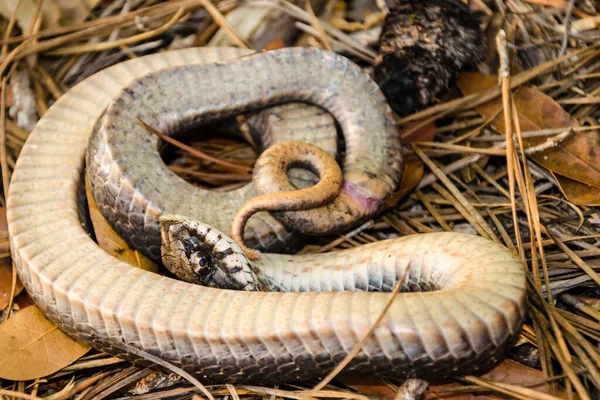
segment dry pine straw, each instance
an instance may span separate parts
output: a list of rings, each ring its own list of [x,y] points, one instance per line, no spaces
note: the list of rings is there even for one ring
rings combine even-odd
[[[302,252],[321,252],[357,246],[394,236],[443,230],[458,230],[482,234],[513,249],[527,262],[529,272],[529,318],[523,329],[522,339],[514,353],[524,363],[538,360],[549,392],[554,394],[562,387],[586,400],[600,388],[600,332],[600,313],[591,298],[598,295],[600,248],[598,244],[600,218],[594,207],[578,207],[567,201],[545,169],[527,161],[521,137],[562,133],[558,131],[521,132],[511,90],[529,81],[551,96],[580,121],[597,126],[600,85],[598,70],[600,51],[586,36],[572,37],[536,27],[540,21],[564,24],[564,11],[569,2],[547,0],[543,6],[508,1],[503,10],[508,15],[504,27],[510,37],[489,45],[501,55],[501,85],[486,91],[441,102],[421,112],[400,121],[405,139],[432,122],[436,122],[436,143],[416,143],[406,148],[406,156],[425,165],[425,174],[418,187],[377,218],[342,236],[315,239]],[[10,176],[19,151],[29,134],[4,112],[12,100],[5,88],[18,65],[28,71],[35,95],[36,109],[40,115],[76,81],[102,67],[99,55],[122,54],[132,58],[145,49],[142,41],[153,44],[155,51],[165,44],[156,42],[204,6],[213,19],[200,23],[194,44],[202,46],[219,27],[242,48],[252,46],[225,22],[222,14],[238,6],[232,2],[220,2],[216,8],[206,1],[176,0],[109,15],[66,27],[30,31],[28,35],[13,36],[10,21],[3,21],[4,40],[0,68],[2,80],[0,143],[2,177]],[[27,388],[24,382],[2,382],[3,394],[19,393],[17,397],[42,396],[58,390],[53,398],[101,399],[116,393],[145,377],[152,377],[151,370],[128,365],[117,358],[95,353]],[[171,165],[172,170],[204,187],[222,190],[248,183],[255,154],[247,144],[222,139],[192,144],[192,152],[183,153],[183,161]],[[252,395],[295,398],[336,397],[345,387],[335,380],[317,394],[307,391],[315,382],[298,386],[286,385],[279,389],[228,385],[208,388],[213,396],[247,397]],[[311,25],[320,45],[339,44],[363,61],[372,61],[373,51],[355,43],[337,29],[316,19],[312,10],[304,10],[282,0],[272,1],[296,18]],[[490,391],[526,399],[556,398],[521,386],[464,376],[462,387],[444,389],[444,393],[455,391]],[[504,107],[499,111],[509,129],[498,133],[474,108],[494,98],[500,98]],[[190,397],[198,389],[182,385],[138,398]],[[8,235],[0,232],[0,256],[8,257]],[[507,61],[516,55],[527,68],[519,71]],[[107,35],[119,28],[121,38],[106,42]],[[585,19],[585,12],[575,8],[573,22]],[[148,28],[142,33],[134,27],[141,17]],[[533,7],[529,13],[511,13],[523,6]],[[387,385],[396,391],[400,382],[389,380]],[[569,134],[586,133],[585,126]],[[204,155],[226,161],[217,164]],[[507,46],[507,42],[518,44],[517,49]],[[49,53],[64,57],[48,59]],[[2,179],[5,193],[8,180]],[[566,49],[559,45],[566,38]],[[354,392],[354,398],[366,398]]]

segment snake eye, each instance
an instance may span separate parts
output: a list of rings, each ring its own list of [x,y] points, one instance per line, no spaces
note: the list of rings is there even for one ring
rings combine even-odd
[[[210,268],[210,264],[209,259],[202,254],[203,253],[195,252],[190,255],[190,265],[194,273],[199,274],[207,273],[205,269]]]

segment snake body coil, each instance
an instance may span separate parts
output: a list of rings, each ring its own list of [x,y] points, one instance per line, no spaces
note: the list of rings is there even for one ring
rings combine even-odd
[[[84,156],[92,130],[111,100],[134,79],[162,68],[206,62],[207,49],[190,49],[142,57],[116,65],[81,82],[58,100],[41,119],[22,150],[10,185],[7,210],[12,255],[21,281],[42,311],[66,333],[108,353],[134,359],[126,350],[133,347],[160,357],[210,381],[245,382],[281,382],[305,379],[325,374],[364,337],[389,298],[389,294],[358,292],[289,293],[269,292],[243,292],[208,288],[177,281],[127,265],[104,252],[83,229],[78,216],[78,192],[84,167]],[[321,271],[331,274],[333,290],[340,280],[349,281],[347,265],[359,263],[358,278],[364,270],[380,271],[381,280],[389,286],[402,275],[407,288],[436,291],[398,294],[382,321],[349,366],[351,370],[430,378],[478,371],[498,361],[518,334],[525,310],[525,273],[519,260],[499,244],[474,236],[439,232],[382,242],[349,254],[351,259],[331,259],[331,266]],[[293,50],[286,68],[302,70],[302,57],[313,57],[316,51]],[[333,62],[314,74],[349,73],[336,71],[343,63]],[[392,162],[378,159],[379,154],[368,155],[381,163]],[[158,120],[148,120],[152,124],[163,129]],[[273,262],[284,262],[286,256],[278,256]]]
[[[338,55],[313,49],[298,49],[279,50],[240,58],[230,63],[197,64],[162,70],[136,80],[129,85],[110,103],[91,140],[87,160],[87,174],[93,194],[102,213],[120,234],[151,259],[160,260],[159,216],[165,214],[178,214],[207,223],[227,232],[237,210],[253,196],[250,184],[239,190],[221,193],[200,190],[169,171],[158,154],[158,138],[150,134],[137,122],[136,117],[163,132],[173,133],[205,121],[234,115],[285,102],[308,102],[324,108],[336,118],[344,135],[346,153],[343,164],[344,180],[341,194],[326,207],[329,218],[306,218],[300,213],[288,214],[296,219],[288,222],[295,230],[311,234],[327,234],[349,228],[374,215],[397,186],[401,177],[402,161],[399,137],[392,112],[378,86],[357,65]],[[256,231],[255,225],[268,226],[264,221],[249,221],[250,231]],[[163,95],[168,90],[171,96]]]

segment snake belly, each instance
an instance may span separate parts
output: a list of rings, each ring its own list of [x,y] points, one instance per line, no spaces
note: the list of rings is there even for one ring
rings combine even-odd
[[[22,282],[40,309],[64,332],[98,349],[124,358],[135,359],[127,350],[131,346],[159,357],[211,382],[286,382],[324,375],[352,349],[367,332],[390,297],[387,293],[343,292],[302,293],[246,292],[207,288],[178,281],[133,267],[107,254],[88,235],[79,219],[78,190],[84,168],[84,157],[91,133],[99,117],[114,96],[135,78],[162,68],[202,62],[204,49],[187,49],[142,57],[113,66],[83,81],[60,98],[39,121],[22,150],[13,175],[7,200],[7,215],[12,257]],[[395,263],[412,281],[418,279],[420,288],[439,289],[431,292],[399,294],[347,370],[376,372],[397,376],[438,377],[481,371],[502,358],[508,346],[518,334],[525,311],[525,273],[521,262],[500,245],[478,237],[455,234],[417,235],[398,242],[394,257],[378,253],[389,264]],[[355,253],[356,262],[376,263],[374,254]],[[478,256],[463,260],[461,249],[476,251]]]
[[[172,173],[161,160],[158,151],[158,138],[148,132],[137,122],[137,118],[167,134],[180,131],[205,121],[227,117],[281,103],[304,102],[323,107],[335,117],[344,135],[345,151],[343,162],[344,181],[340,195],[326,207],[329,218],[302,219],[303,213],[288,213],[284,215],[299,218],[290,223],[295,231],[310,234],[329,234],[350,228],[373,216],[399,184],[402,168],[402,158],[400,140],[393,114],[377,84],[354,63],[337,54],[309,48],[287,48],[243,57],[230,62],[189,65],[162,70],[145,76],[126,86],[108,106],[91,138],[86,171],[92,193],[101,212],[119,234],[145,255],[155,261],[160,261],[159,217],[168,214],[184,215],[191,219],[205,222],[229,233],[234,214],[254,195],[251,184],[237,190],[218,193],[199,189]],[[270,225],[260,220],[249,221],[250,233]],[[259,241],[247,236],[246,242],[251,245]]]

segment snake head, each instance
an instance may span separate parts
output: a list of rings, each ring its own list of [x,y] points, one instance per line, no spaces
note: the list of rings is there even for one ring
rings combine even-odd
[[[259,273],[236,243],[229,237],[215,228],[205,224],[182,217],[169,215],[160,217],[161,247],[161,253],[163,264],[176,276],[185,281],[215,288],[239,290],[256,291],[266,290],[268,285],[261,278]]]

